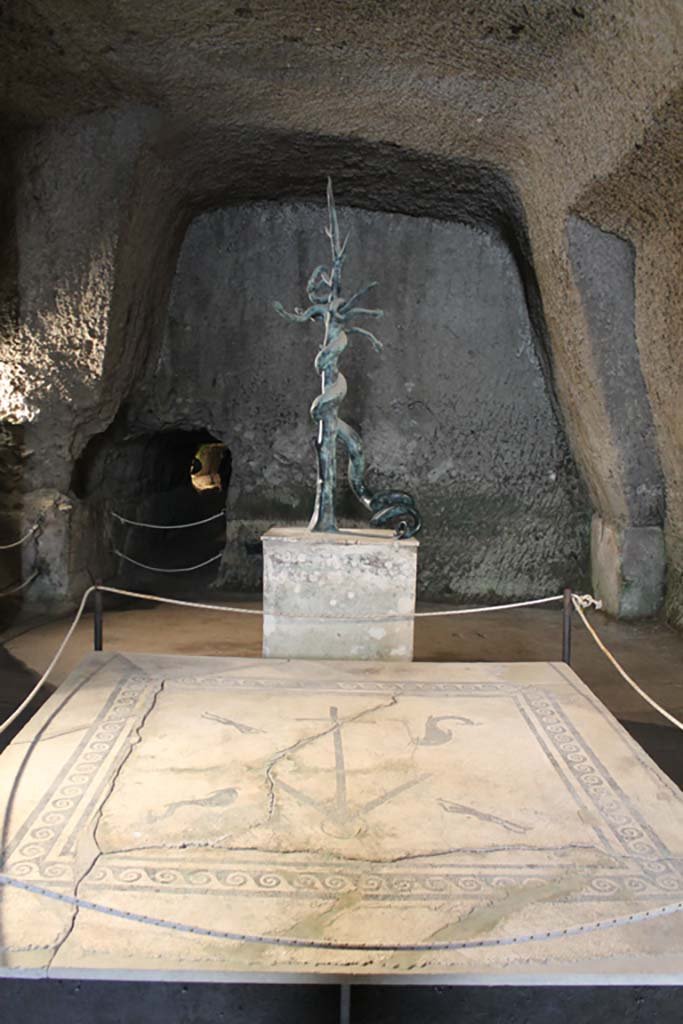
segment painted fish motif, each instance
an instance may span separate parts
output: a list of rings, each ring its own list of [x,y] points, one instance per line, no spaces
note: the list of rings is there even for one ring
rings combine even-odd
[[[217,807],[224,808],[229,806],[234,802],[238,795],[238,790],[232,787],[215,791],[207,796],[202,798],[181,800],[169,804],[163,814],[151,816],[153,821],[160,821],[172,815],[180,808],[185,806],[196,807]]]
[[[203,712],[202,718],[222,724],[234,727],[238,731],[242,734],[248,734],[263,733],[263,730],[232,720],[211,712]]]
[[[476,818],[480,820],[492,823],[512,832],[523,834],[531,830],[531,826],[527,826],[484,812],[479,811],[466,805],[459,804],[443,798],[438,798],[437,801],[444,810],[448,813],[456,813],[468,815]]]
[[[465,717],[455,715],[431,716],[426,720],[424,736],[417,741],[417,745],[432,746],[445,744],[451,739],[453,735],[450,729],[444,729],[439,726],[440,721],[452,720],[464,725],[472,725],[476,724],[470,719]]]

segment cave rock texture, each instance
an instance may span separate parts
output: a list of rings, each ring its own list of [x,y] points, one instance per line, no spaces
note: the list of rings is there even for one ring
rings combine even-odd
[[[316,327],[292,327],[277,319],[271,303],[302,304],[307,274],[326,257],[322,200],[327,174],[333,178],[343,227],[351,231],[347,286],[377,278],[382,355],[355,337],[342,367],[351,385],[343,412],[364,434],[373,484],[413,490],[424,512],[419,581],[423,596],[463,599],[536,596],[590,580],[615,615],[637,616],[665,609],[671,623],[683,624],[683,63],[683,8],[677,0],[411,2],[353,4],[244,0],[234,3],[31,0],[2,7],[0,31],[0,405],[1,541],[17,536],[41,517],[38,539],[3,562],[3,586],[37,569],[25,602],[72,603],[90,577],[115,573],[113,510],[168,522],[227,508],[227,538],[218,581],[229,590],[259,586],[258,536],[269,525],[305,522],[310,514],[314,472],[307,408],[315,394]],[[187,480],[197,444],[226,444],[232,467],[222,490],[197,498]],[[340,511],[349,524],[364,521],[345,492]],[[179,541],[172,553],[178,566],[196,556]],[[126,540],[127,550],[145,551],[145,542]]]

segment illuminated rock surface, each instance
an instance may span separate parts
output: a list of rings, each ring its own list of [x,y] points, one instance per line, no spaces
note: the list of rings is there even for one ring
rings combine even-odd
[[[174,274],[185,239],[252,216],[254,203],[276,204],[285,220],[294,204],[319,202],[327,173],[334,179],[338,204],[380,218],[378,244],[392,254],[394,217],[419,220],[405,260],[420,251],[432,224],[479,234],[482,258],[489,243],[517,282],[512,308],[539,369],[532,386],[511,378],[508,403],[498,404],[475,365],[495,356],[484,320],[475,357],[444,331],[429,339],[438,351],[455,344],[458,358],[440,368],[440,383],[455,405],[473,392],[482,395],[494,442],[485,436],[477,473],[479,427],[467,443],[456,417],[449,424],[474,462],[431,466],[445,495],[432,514],[450,522],[448,566],[433,578],[432,596],[528,595],[569,572],[575,585],[588,577],[587,541],[591,511],[611,530],[661,529],[666,549],[666,609],[673,623],[683,615],[683,507],[680,355],[683,156],[680,3],[609,0],[602,4],[482,0],[474,4],[311,5],[300,0],[232,5],[123,2],[82,5],[41,0],[4,13],[0,38],[2,153],[0,160],[0,323],[2,402],[12,436],[1,524],[15,537],[49,500],[52,511],[39,545],[40,576],[25,599],[73,599],[90,576],[112,573],[108,510],[118,498],[134,514],[159,498],[129,452],[170,431],[205,431],[227,444],[252,429],[243,417],[231,421],[211,390],[221,336],[199,350],[194,333],[165,345],[177,324],[195,324],[205,277],[169,322],[169,296],[188,283]],[[442,441],[433,441],[429,410],[440,395],[436,383],[410,411],[393,381],[373,380],[370,392],[381,403],[402,400],[389,422],[402,425],[411,417],[427,464]],[[292,424],[283,411],[283,448],[247,439],[234,471],[248,489],[254,459],[266,484],[290,458]],[[182,391],[156,409],[144,402],[164,351],[190,370],[192,402]],[[266,490],[263,494],[234,491],[249,540],[283,517]],[[247,227],[235,242],[253,275],[270,240]],[[253,336],[247,316],[234,338],[235,400]],[[420,276],[410,277],[399,300],[419,324]],[[523,359],[511,330],[500,370],[503,380]],[[533,466],[533,442],[514,420],[514,410],[537,424],[538,466]],[[499,285],[501,274],[481,264],[480,293]],[[557,474],[557,495],[538,499],[544,472]],[[486,559],[492,539],[502,552],[497,576]],[[239,305],[239,280],[224,281],[230,303]],[[630,579],[638,565],[616,564],[611,573]],[[284,506],[295,516],[298,479]],[[274,285],[259,301],[288,297]],[[505,521],[491,533],[490,507]],[[451,492],[469,497],[459,513]],[[465,278],[458,271],[451,284],[456,294]],[[185,511],[166,496],[169,514]],[[468,303],[475,323],[483,309]]]

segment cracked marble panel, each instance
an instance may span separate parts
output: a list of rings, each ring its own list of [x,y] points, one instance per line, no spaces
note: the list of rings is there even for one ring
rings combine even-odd
[[[113,908],[118,914],[102,914],[6,886],[0,888],[0,972],[68,976],[230,979],[246,976],[403,976],[414,980],[575,982],[613,979],[680,981],[683,971],[683,914],[547,941],[476,949],[398,953],[280,947],[201,936],[124,919],[127,912],[220,930],[342,943],[434,943],[542,932],[649,910],[683,900],[683,797],[568,668],[557,664],[400,664],[201,658],[104,653],[90,655],[0,757],[3,870],[13,878]]]

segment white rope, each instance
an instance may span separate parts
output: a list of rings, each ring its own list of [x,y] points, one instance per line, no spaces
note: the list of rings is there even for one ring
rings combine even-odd
[[[383,952],[426,952],[502,946],[557,939],[631,924],[670,915],[683,910],[683,902],[600,921],[537,933],[528,933],[511,937],[415,944],[349,943],[233,932],[196,926],[121,910],[66,894],[59,893],[0,873],[0,883],[76,907],[133,921],[141,924],[226,940],[278,946],[338,950],[359,950]],[[45,683],[64,651],[81,619],[88,597],[96,590],[170,604],[249,614],[262,614],[259,610],[204,604],[141,594],[107,586],[91,586],[84,593],[75,616],[63,640],[47,668],[32,690],[17,709],[0,726],[0,733],[4,732],[23,711]],[[592,605],[599,607],[599,603],[589,595],[571,595],[574,607],[597,644],[625,679],[642,697],[675,725],[683,730],[683,725],[651,699],[625,672],[604,645],[587,619],[583,608]],[[492,608],[456,610],[452,613],[463,613],[540,603],[558,598],[547,598],[536,601]]]
[[[207,610],[252,615],[263,615],[262,609],[248,609],[231,606],[207,604],[168,598],[157,595],[151,595],[108,586],[91,586],[84,593],[73,621],[64,639],[44,673],[33,689],[21,704],[4,722],[0,723],[0,734],[2,734],[22,712],[45,683],[71,638],[82,616],[87,599],[96,590],[149,601],[185,607],[191,607]],[[480,609],[471,609],[459,610],[455,609],[452,614],[469,613]],[[499,608],[521,606],[538,601],[517,603],[510,606],[496,606]],[[547,598],[540,601],[558,600],[558,598]],[[483,608],[482,611],[498,609]]]
[[[572,592],[571,595],[572,601],[575,607],[579,607],[583,609],[588,609],[592,607],[597,610],[601,610],[603,606],[602,601],[589,594],[580,595]]]
[[[261,616],[263,613],[261,609],[250,609],[220,605],[187,601],[133,592],[128,590],[101,585],[97,589],[122,596],[137,598],[144,600],[163,603],[185,607],[192,607],[201,609],[214,611],[233,612],[250,615],[256,615]]]
[[[118,520],[123,523],[134,526],[161,530],[178,529],[183,529],[205,524],[214,521],[219,518],[224,518],[226,514],[224,509],[216,514],[201,520],[189,523],[179,524],[152,524],[128,519],[120,515],[114,511],[111,511],[111,515]]]
[[[98,588],[91,586],[84,593],[74,619],[57,651],[43,674],[29,694],[12,714],[0,724],[0,735],[10,726],[29,704],[45,683],[54,667],[57,663],[71,638],[79,622],[89,595]]]
[[[456,615],[461,615],[490,612],[537,605],[559,601],[563,601],[563,595],[556,595],[554,596],[506,604],[462,609],[453,609],[436,611],[416,612],[411,616],[395,617],[398,618],[408,618],[413,617],[417,618]]]
[[[272,946],[344,951],[393,952],[425,952],[497,947],[559,939],[632,924],[677,913],[683,910],[683,901],[609,919],[541,932],[523,934],[509,937],[462,940],[450,942],[420,943],[359,943],[235,932],[179,922],[116,908],[59,892],[0,873],[0,884],[16,888],[78,908],[116,917],[149,926],[223,940]]]
[[[180,573],[193,571],[202,568],[220,559],[224,556],[222,551],[216,555],[196,565],[187,567],[171,568],[163,568],[149,565],[138,561],[126,555],[117,549],[114,549],[114,553],[123,560],[149,571],[161,573]]]
[[[82,615],[88,596],[96,590],[137,599],[183,607],[191,607],[204,610],[251,615],[263,615],[262,609],[252,609],[188,601],[147,594],[109,586],[92,586],[85,591],[75,617],[65,637],[45,672],[34,688],[17,709],[0,726],[0,734],[12,723],[30,702],[47,680],[52,670],[57,663],[75,630]],[[677,727],[683,730],[683,724],[646,694],[624,670],[605,646],[587,619],[583,609],[590,606],[601,607],[601,603],[590,595],[580,595],[572,594],[572,601],[577,612],[596,643],[626,681],[639,693],[641,697]],[[416,613],[416,616],[434,614],[465,614],[543,603],[563,599],[561,596],[514,603],[510,605],[492,606],[475,609],[457,609],[434,613]],[[185,571],[183,570],[163,570],[167,571]]]
[[[32,573],[32,575],[18,585],[13,588],[0,592],[0,598],[8,597],[20,592],[36,579],[39,574],[37,570]]]
[[[683,731],[683,723],[662,707],[641,688],[622,667],[605,645],[585,615],[584,608],[593,605],[601,608],[601,603],[586,595],[581,596],[572,594],[572,600],[576,610],[588,631],[599,648],[629,685],[651,706],[676,727]]]
[[[36,522],[25,535],[18,540],[8,544],[0,545],[0,550],[9,550],[20,546],[26,542],[38,529],[38,525]]]
[[[371,622],[405,621],[413,618],[480,613],[554,602],[563,600],[563,595],[503,605],[463,609],[453,609],[431,612],[418,612],[407,615],[389,615],[376,617],[362,616],[355,618],[345,618],[334,621],[356,622],[362,623]],[[233,612],[240,614],[263,615],[263,609],[249,609],[173,599],[156,595],[145,594],[100,585],[100,590],[145,600],[218,611]],[[278,615],[279,618],[316,621],[333,621],[323,620],[318,616],[300,616]],[[139,563],[116,551],[123,558],[145,568],[153,568]],[[187,570],[157,570],[166,572],[183,571]]]

